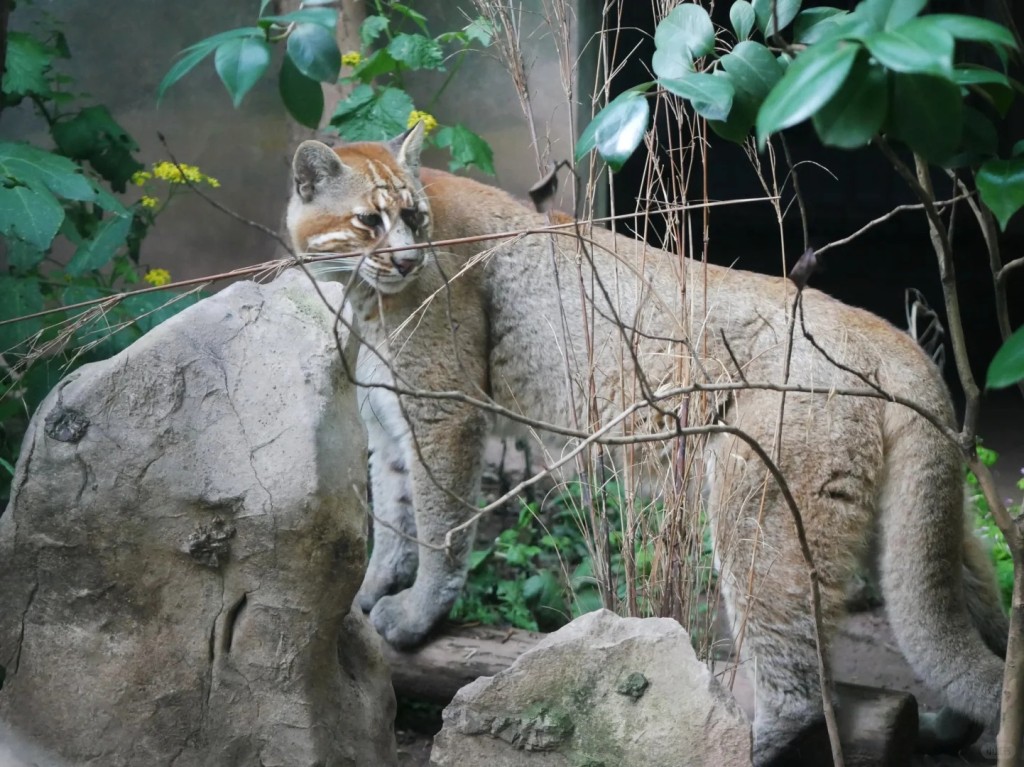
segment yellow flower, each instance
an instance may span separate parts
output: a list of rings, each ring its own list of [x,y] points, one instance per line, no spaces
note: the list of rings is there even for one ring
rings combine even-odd
[[[159,203],[159,199],[155,197],[147,195],[143,195],[140,200],[141,207],[152,209],[156,207]]]
[[[407,123],[407,127],[411,128],[419,122],[423,121],[425,133],[428,134],[438,126],[437,120],[430,114],[424,111],[414,110],[410,114]]]
[[[350,51],[350,52],[343,54],[341,60],[342,64],[346,66],[356,67],[362,62],[362,55],[357,51]]]
[[[171,276],[168,270],[161,268],[150,269],[145,275],[143,279],[147,282],[156,287],[159,287],[168,284],[171,280]]]
[[[152,173],[145,171],[136,171],[131,178],[132,183],[138,186],[143,186],[147,180],[152,179]]]
[[[194,183],[193,184],[205,183],[214,188],[220,187],[218,179],[203,174],[198,167],[182,163],[174,163],[166,161],[161,161],[153,165],[152,175],[161,180],[174,184]]]

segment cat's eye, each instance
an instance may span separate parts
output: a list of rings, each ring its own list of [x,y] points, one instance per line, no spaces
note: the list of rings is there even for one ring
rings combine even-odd
[[[403,221],[413,232],[417,232],[423,225],[424,219],[422,212],[414,208],[408,208],[401,211],[401,216]]]
[[[372,229],[375,229],[382,226],[383,222],[380,215],[373,213],[358,213],[356,216],[360,223]]]

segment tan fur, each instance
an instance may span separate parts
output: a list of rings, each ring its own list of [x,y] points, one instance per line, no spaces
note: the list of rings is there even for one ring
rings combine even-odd
[[[419,273],[391,286],[387,306],[362,282],[350,288],[368,340],[394,367],[394,379],[369,351],[359,358],[372,458],[376,546],[359,600],[382,635],[399,647],[417,644],[449,610],[465,579],[472,534],[458,538],[454,559],[437,550],[447,531],[468,517],[477,490],[486,419],[478,410],[449,400],[398,397],[374,383],[405,382],[408,388],[491,396],[497,403],[532,419],[572,428],[595,414],[606,424],[641,390],[639,374],[653,391],[678,381],[681,369],[697,380],[782,381],[794,287],[788,280],[698,264],[597,228],[563,235],[535,235],[508,242],[459,245],[430,255]],[[821,583],[826,630],[832,630],[843,611],[845,587],[876,526],[880,531],[882,585],[900,647],[919,674],[946,695],[953,708],[985,724],[996,718],[1002,665],[972,624],[972,616],[991,644],[1005,625],[991,589],[992,573],[982,556],[965,556],[962,471],[959,451],[913,410],[883,399],[828,395],[834,388],[866,388],[857,371],[893,395],[906,397],[953,423],[953,409],[938,371],[910,338],[879,318],[808,288],[802,300],[808,331],[841,367],[832,363],[796,330],[788,381],[822,393],[787,393],[778,462],[800,508]],[[708,443],[709,507],[725,603],[734,626],[746,625],[741,657],[756,676],[755,762],[768,765],[821,711],[806,569],[787,506],[748,443],[721,433]],[[419,137],[416,132],[391,144],[342,146],[336,153],[357,180],[361,158],[389,162],[395,178],[429,202],[433,241],[542,227],[548,222],[498,189],[418,166]],[[780,393],[750,388],[722,400],[723,418],[772,449],[781,402]],[[289,225],[297,247],[303,248],[320,215],[343,216],[367,191],[335,193],[329,183],[325,195],[291,202]],[[387,336],[437,291],[425,311],[393,338]],[[453,280],[464,264],[491,247],[482,263]],[[960,571],[966,564],[971,572],[966,592]],[[414,532],[426,545],[417,548],[408,541]]]

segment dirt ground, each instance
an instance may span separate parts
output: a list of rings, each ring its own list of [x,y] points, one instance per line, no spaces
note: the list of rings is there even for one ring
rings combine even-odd
[[[884,609],[877,609],[852,615],[845,622],[834,641],[833,656],[833,672],[836,679],[855,684],[908,692],[915,696],[921,710],[936,710],[941,704],[940,697],[922,685],[904,659],[885,618]],[[431,735],[406,728],[398,730],[399,767],[426,767],[429,763]],[[910,767],[963,767],[994,764],[994,760],[986,760],[974,754],[944,756],[919,756]],[[737,689],[737,697],[743,700],[750,693]],[[421,724],[422,729],[430,726],[428,722]]]

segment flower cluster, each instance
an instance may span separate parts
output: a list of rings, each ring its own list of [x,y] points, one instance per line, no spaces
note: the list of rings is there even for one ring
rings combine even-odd
[[[161,161],[153,164],[152,171],[139,171],[133,174],[132,181],[136,186],[144,186],[146,182],[154,178],[173,184],[183,184],[190,183],[197,184],[204,183],[213,188],[217,188],[221,185],[217,179],[202,173],[198,167],[182,163],[176,163],[168,161]]]
[[[155,287],[159,287],[168,284],[171,280],[171,276],[168,270],[161,268],[150,269],[144,276],[143,279]]]
[[[342,55],[341,59],[341,63],[346,66],[355,67],[359,65],[362,61],[362,54],[356,51],[351,51]]]
[[[152,209],[156,208],[159,203],[159,198],[153,196],[147,195],[143,195],[140,199],[140,203],[142,207]]]
[[[435,117],[428,112],[417,110],[413,110],[410,114],[407,123],[407,127],[411,128],[420,122],[424,122],[424,129],[426,134],[428,134],[439,126]]]

